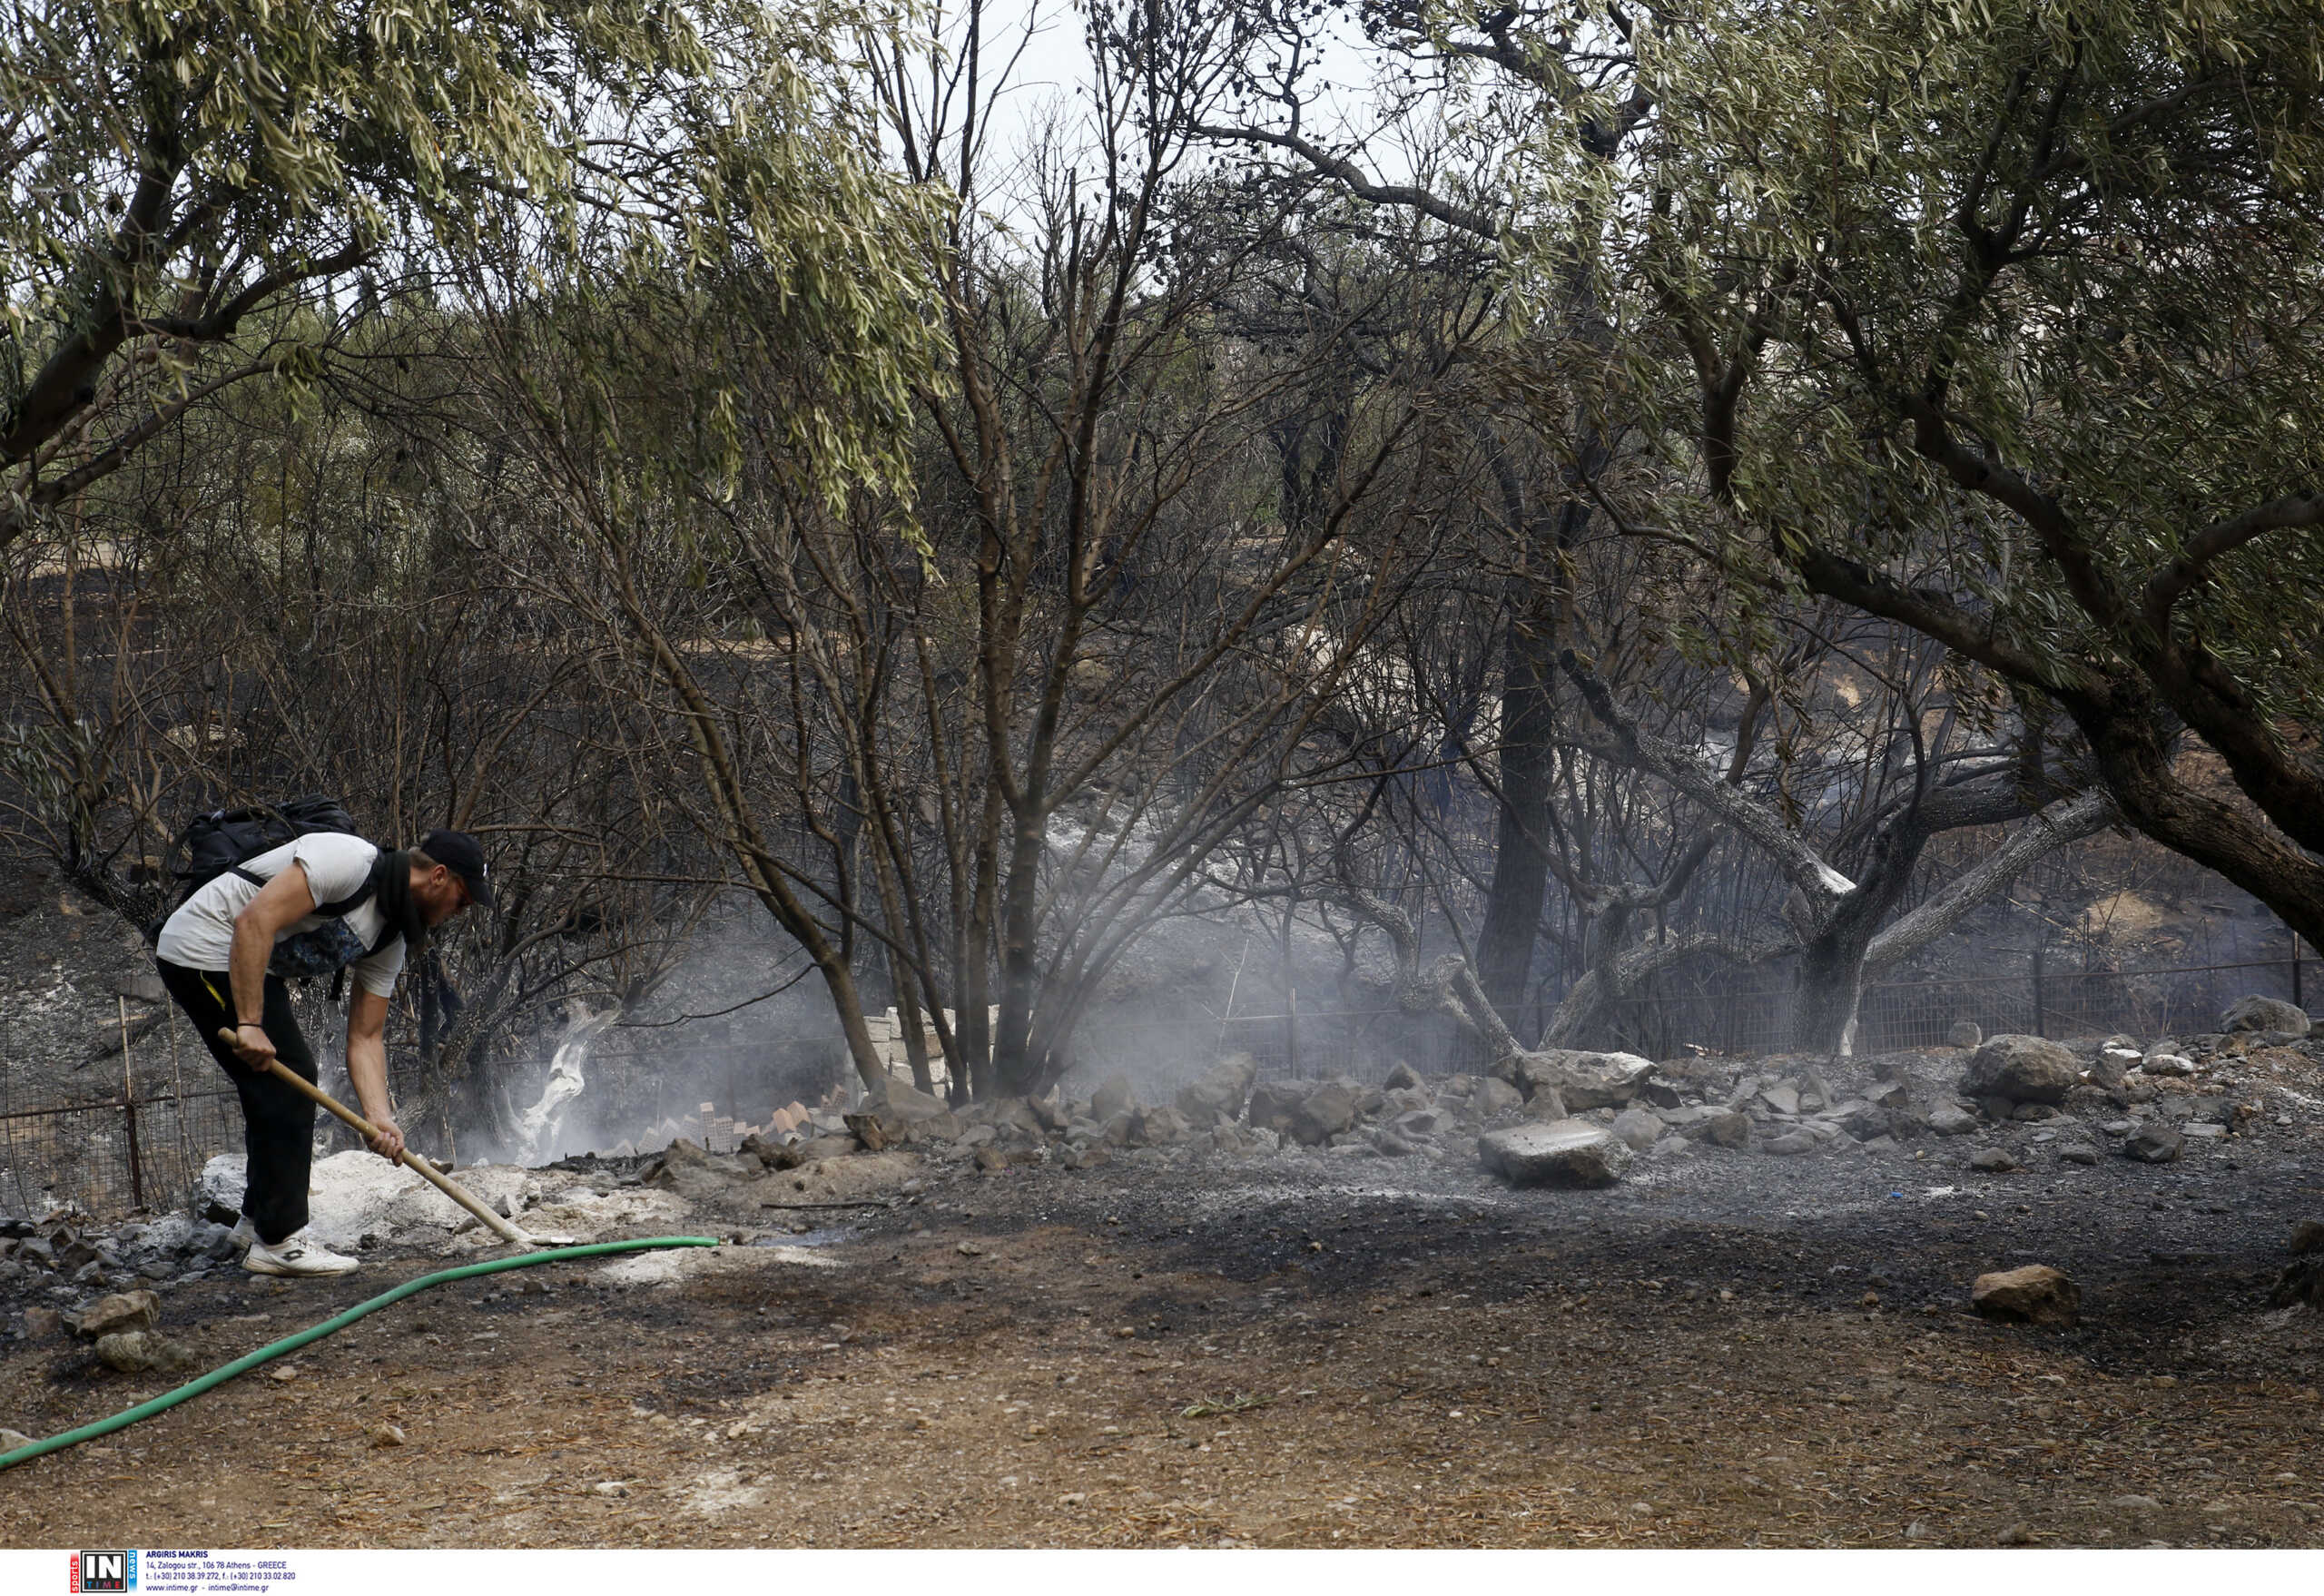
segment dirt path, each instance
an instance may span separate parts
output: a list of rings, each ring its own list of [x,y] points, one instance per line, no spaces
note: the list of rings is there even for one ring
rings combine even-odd
[[[1451,1165],[1150,1154],[1084,1174],[1029,1167],[987,1178],[933,1174],[918,1199],[810,1248],[738,1247],[470,1282],[392,1308],[302,1355],[289,1379],[254,1375],[113,1439],[30,1465],[0,1488],[0,1542],[299,1545],[2310,1545],[2324,1542],[2323,1314],[2260,1305],[2283,1227],[2324,1193],[2313,1157],[2210,1171],[2092,1170],[2078,1187],[2029,1175],[1936,1198],[1909,1160],[1727,1160],[1728,1173],[1586,1195],[1507,1192]],[[413,1258],[335,1283],[197,1282],[172,1294],[166,1325],[211,1366],[431,1266]],[[107,1374],[75,1350],[16,1343],[0,1368],[0,1414],[47,1433],[117,1410],[168,1384]],[[1990,1326],[1960,1312],[1974,1272],[2041,1256],[2083,1280],[2087,1323],[2063,1335]],[[1775,1181],[1756,1205],[1720,1182]]]

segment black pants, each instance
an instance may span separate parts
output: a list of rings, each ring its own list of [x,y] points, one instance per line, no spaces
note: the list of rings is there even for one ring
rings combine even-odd
[[[231,1030],[236,1020],[227,973],[195,970],[157,960],[161,980],[236,1088],[245,1121],[247,1175],[243,1210],[261,1240],[273,1246],[305,1227],[309,1218],[309,1190],[316,1108],[310,1100],[271,1075],[253,1072],[217,1035],[221,1028]],[[318,1079],[317,1063],[297,1023],[285,981],[270,974],[265,980],[261,1024],[283,1066],[312,1084]]]

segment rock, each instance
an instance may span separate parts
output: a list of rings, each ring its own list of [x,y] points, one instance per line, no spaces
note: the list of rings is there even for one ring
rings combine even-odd
[[[2160,1164],[2177,1160],[2183,1151],[2184,1138],[2178,1131],[2166,1125],[2151,1124],[2143,1127],[2126,1139],[2122,1148],[2123,1156],[2134,1161]]]
[[[1525,1099],[1524,1094],[1516,1087],[1503,1080],[1488,1078],[1481,1082],[1470,1098],[1473,1111],[1482,1118],[1489,1118],[1521,1107]]]
[[[1760,1098],[1770,1108],[1782,1115],[1796,1116],[1799,1113],[1801,1106],[1800,1093],[1796,1086],[1788,1083],[1779,1083],[1763,1089],[1759,1094]]]
[[[1354,1128],[1358,1119],[1357,1093],[1345,1083],[1327,1080],[1307,1094],[1294,1112],[1289,1128],[1291,1134],[1304,1145],[1317,1146]]]
[[[2109,1136],[2126,1136],[2137,1128],[2137,1122],[2130,1119],[2116,1119],[2101,1124],[2100,1128],[2102,1133]]]
[[[46,1340],[64,1335],[64,1325],[62,1315],[53,1309],[33,1305],[23,1310],[20,1322],[25,1339],[35,1341]]]
[[[1799,1093],[1800,1112],[1809,1114],[1821,1113],[1838,1100],[1837,1093],[1828,1081],[1818,1072],[1811,1071],[1801,1086]]]
[[[888,1145],[894,1146],[914,1141],[949,1139],[959,1135],[961,1127],[946,1099],[921,1090],[908,1081],[890,1075],[875,1091],[867,1095],[862,1112],[877,1115]],[[1038,1137],[1043,1122],[1019,1099],[1011,1099],[1009,1106]],[[842,1118],[850,1129],[856,1129],[861,1114]]]
[[[2324,1257],[2310,1256],[2297,1259],[2282,1270],[2274,1285],[2269,1300],[2271,1306],[2282,1308],[2304,1303],[2324,1308]]]
[[[1586,1121],[1571,1119],[1530,1123],[1485,1134],[1478,1142],[1480,1161],[1487,1170],[1519,1187],[1545,1186],[1573,1187],[1604,1187],[1617,1182],[1633,1157],[1630,1148],[1606,1129]]]
[[[99,1336],[95,1345],[96,1356],[109,1367],[126,1374],[182,1368],[192,1363],[192,1355],[189,1347],[153,1330],[132,1330]]]
[[[1382,1156],[1393,1158],[1412,1156],[1418,1150],[1408,1141],[1386,1129],[1379,1129],[1370,1133],[1370,1146]]]
[[[1644,1152],[1660,1138],[1665,1128],[1659,1118],[1649,1109],[1635,1107],[1625,1109],[1615,1117],[1610,1128],[1612,1133],[1635,1151]]]
[[[2126,1072],[2142,1065],[2143,1056],[2134,1050],[2124,1051],[2109,1047],[2101,1049],[2089,1073],[2089,1079],[2093,1085],[2109,1089],[2120,1086]]]
[[[1118,1073],[1106,1079],[1090,1096],[1089,1117],[1101,1124],[1130,1110],[1136,1102],[1133,1088],[1127,1076]]]
[[[36,1438],[12,1428],[0,1426],[0,1452],[13,1451],[34,1443]]]
[[[800,1149],[803,1164],[851,1156],[859,1150],[859,1144],[853,1136],[821,1136],[804,1144]]]
[[[2227,1127],[2214,1122],[2191,1121],[2181,1128],[2183,1136],[2191,1138],[2208,1140],[2224,1138],[2228,1133]]]
[[[1978,1047],[1984,1039],[1981,1030],[1975,1022],[1965,1019],[1954,1021],[1948,1030],[1947,1038],[1949,1045],[1956,1049],[1973,1049]]]
[[[1257,1076],[1258,1063],[1248,1052],[1236,1052],[1218,1061],[1197,1080],[1179,1089],[1175,1098],[1177,1110],[1192,1128],[1207,1128],[1220,1121],[1239,1119]]]
[[[2324,1251],[2324,1221],[2303,1220],[2294,1226],[2288,1242],[2287,1250],[2295,1256]]]
[[[2312,1024],[2305,1010],[2281,1000],[2250,994],[2236,1000],[2221,1015],[2218,1029],[2224,1033],[2250,1032],[2280,1032],[2294,1038],[2308,1036]]]
[[[1187,1120],[1174,1108],[1165,1104],[1142,1109],[1132,1115],[1130,1135],[1133,1145],[1157,1146],[1170,1145],[1184,1139],[1190,1133]]]
[[[376,1449],[398,1447],[406,1443],[407,1437],[404,1431],[397,1424],[383,1423],[372,1426],[367,1433],[370,1446]]]
[[[2059,1151],[2059,1158],[2063,1161],[2083,1166],[2094,1166],[2099,1163],[2101,1156],[2097,1148],[2086,1143],[2076,1142],[2064,1145]]]
[[[246,1156],[241,1154],[219,1154],[207,1160],[198,1179],[194,1207],[205,1219],[230,1226],[239,1220],[245,1186]]]
[[[1647,1080],[1640,1089],[1640,1098],[1656,1108],[1676,1109],[1681,1107],[1684,1101],[1683,1094],[1675,1083],[1657,1078]]]
[[[1773,1155],[1787,1156],[1801,1154],[1812,1151],[1820,1144],[1818,1138],[1808,1129],[1803,1127],[1787,1131],[1763,1143],[1761,1151]]]
[[[141,1290],[102,1297],[77,1315],[73,1327],[84,1337],[94,1339],[112,1333],[150,1330],[158,1325],[161,1304],[153,1291]]]
[[[1928,1129],[1939,1137],[1953,1137],[1972,1133],[1977,1128],[1977,1118],[1954,1104],[1944,1104],[1931,1110],[1927,1118]]]
[[[1545,1121],[1565,1118],[1572,1114],[1559,1089],[1544,1086],[1538,1089],[1521,1105],[1519,1111],[1528,1118]],[[1611,1108],[1581,1111],[1599,1122],[1610,1125],[1615,1114]]]
[[[2040,1101],[2024,1101],[2015,1103],[2007,1118],[2015,1122],[2036,1123],[2056,1117],[2059,1110],[2053,1104]]]
[[[1315,1084],[1312,1082],[1285,1079],[1258,1081],[1250,1096],[1246,1110],[1248,1123],[1256,1128],[1265,1128],[1280,1135],[1288,1132],[1298,1108]]]
[[[2121,1495],[2110,1499],[2108,1505],[2113,1508],[2129,1511],[2145,1512],[2160,1510],[2161,1505],[2159,1500],[2152,1496],[2132,1493]]]
[[[1425,1081],[1407,1063],[1400,1062],[1392,1068],[1383,1083],[1384,1089],[1391,1090],[1403,1089],[1426,1092]]]
[[[2196,1067],[2192,1060],[2183,1055],[2175,1053],[2147,1054],[2142,1063],[2142,1071],[2146,1075],[2162,1077],[2187,1077],[2196,1074]]]
[[[1103,1143],[1068,1149],[1061,1161],[1064,1167],[1075,1170],[1084,1170],[1100,1167],[1110,1161],[1112,1150]]]
[[[1445,1115],[1433,1108],[1414,1110],[1398,1117],[1393,1123],[1398,1133],[1409,1138],[1423,1139],[1434,1136],[1445,1125]]]
[[[2069,1328],[2078,1322],[2079,1287],[2063,1273],[2048,1266],[2034,1265],[1979,1276],[1973,1285],[1972,1307],[1980,1315],[2005,1322],[2028,1323],[2046,1327]]]
[[[1856,1099],[1842,1103],[1829,1112],[1827,1118],[1857,1141],[1867,1141],[1888,1133],[1892,1129],[1891,1116],[1887,1111],[1867,1101]]]
[[[1728,1110],[1712,1113],[1682,1128],[1682,1134],[1691,1140],[1707,1141],[1716,1146],[1731,1149],[1741,1149],[1748,1146],[1752,1128],[1748,1116],[1739,1111]]]
[[[1636,1054],[1618,1053],[1579,1053],[1567,1056],[1563,1064],[1567,1078],[1561,1081],[1542,1083],[1554,1087],[1569,1108],[1577,1112],[1600,1108],[1623,1108],[1632,1101],[1656,1069],[1652,1062]]]
[[[1969,1096],[2001,1096],[2016,1102],[2058,1103],[2080,1081],[2081,1073],[2073,1055],[2058,1043],[2038,1037],[2004,1034],[1987,1039],[1971,1056],[1960,1081],[1961,1089]]]
[[[1990,1148],[1978,1150],[1970,1159],[1970,1168],[1983,1172],[2002,1173],[2014,1170],[2020,1167],[2014,1157],[2004,1148]]]

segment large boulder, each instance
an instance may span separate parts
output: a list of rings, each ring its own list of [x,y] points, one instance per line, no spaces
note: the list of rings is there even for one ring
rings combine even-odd
[[[1853,1099],[1841,1103],[1826,1117],[1856,1140],[1866,1141],[1891,1132],[1893,1126],[1890,1112],[1866,1100]]]
[[[1643,1152],[1659,1140],[1666,1128],[1662,1121],[1652,1110],[1634,1106],[1617,1114],[1610,1127],[1611,1132],[1635,1151]]]
[[[2273,1032],[2294,1036],[2306,1036],[2312,1027],[2309,1018],[2303,1009],[2282,1000],[2250,994],[2236,1000],[2222,1012],[2218,1028],[2222,1032]]]
[[[1185,1139],[1189,1133],[1188,1122],[1174,1107],[1160,1104],[1133,1113],[1129,1135],[1133,1146],[1160,1146],[1170,1145]]]
[[[200,1175],[194,1207],[207,1219],[216,1223],[231,1225],[240,1218],[246,1181],[246,1156],[242,1154],[217,1154],[207,1160]]]
[[[161,1301],[153,1291],[142,1289],[132,1292],[103,1296],[79,1313],[73,1321],[75,1331],[91,1340],[116,1333],[151,1330],[158,1326]]]
[[[1495,1063],[1494,1075],[1518,1087],[1529,1099],[1548,1092],[1557,1093],[1568,1108],[1577,1112],[1600,1108],[1624,1108],[1635,1099],[1656,1069],[1651,1061],[1629,1052],[1602,1053],[1568,1049],[1546,1049],[1536,1052],[1519,1051]]]
[[[1486,1169],[1518,1187],[1594,1187],[1616,1184],[1634,1156],[1630,1147],[1606,1128],[1586,1120],[1571,1119],[1527,1124],[1485,1134],[1478,1141],[1480,1161]]]
[[[2060,1328],[2072,1327],[2078,1320],[2079,1288],[2070,1277],[2052,1266],[2035,1265],[1979,1276],[1973,1285],[1972,1307],[1980,1315],[1999,1320]]]
[[[1357,1091],[1345,1083],[1334,1080],[1322,1083],[1305,1096],[1292,1115],[1289,1128],[1292,1136],[1305,1146],[1321,1146],[1332,1137],[1354,1128],[1359,1117]]]
[[[1962,1092],[1975,1098],[1999,1097],[2016,1102],[2059,1103],[2081,1079],[2081,1071],[2074,1055],[2059,1043],[2035,1036],[2004,1034],[1988,1038],[1971,1056],[1959,1082]]]
[[[1202,1128],[1238,1118],[1256,1082],[1258,1068],[1256,1059],[1246,1052],[1237,1052],[1220,1060],[1196,1081],[1179,1089],[1175,1105],[1190,1125]]]
[[[2157,1164],[2176,1161],[2182,1154],[2185,1143],[2183,1136],[2171,1126],[2161,1124],[2148,1124],[2125,1139],[2122,1149],[2124,1157],[2133,1161]]]
[[[1504,1080],[1488,1078],[1480,1082],[1468,1099],[1472,1111],[1480,1118],[1488,1118],[1521,1108],[1526,1099],[1522,1090]]]
[[[98,1338],[94,1345],[97,1357],[109,1367],[127,1374],[183,1368],[194,1361],[191,1348],[153,1330],[137,1329],[108,1334]]]
[[[1287,1079],[1272,1079],[1256,1083],[1249,1096],[1246,1111],[1248,1123],[1254,1128],[1268,1129],[1279,1135],[1287,1135],[1299,1107],[1315,1086],[1315,1082]]]
[[[1118,1073],[1102,1081],[1090,1097],[1089,1118],[1102,1124],[1130,1109],[1136,1103],[1133,1087],[1127,1076]]]
[[[1681,1134],[1689,1139],[1730,1149],[1742,1149],[1749,1145],[1752,1130],[1751,1120],[1746,1113],[1733,1109],[1711,1111],[1680,1128]]]

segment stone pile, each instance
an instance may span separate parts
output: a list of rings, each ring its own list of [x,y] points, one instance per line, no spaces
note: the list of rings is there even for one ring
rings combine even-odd
[[[1984,1039],[1965,1059],[1955,1101],[1931,1110],[1928,1128],[1941,1135],[1990,1135],[1996,1129],[2024,1138],[2023,1149],[1980,1148],[1972,1167],[1994,1169],[2017,1167],[2041,1148],[2067,1163],[2095,1164],[2108,1142],[2127,1160],[2152,1164],[2176,1161],[2191,1143],[2220,1142],[2266,1114],[2261,1077],[2292,1061],[2310,1067],[2315,1052],[2306,1013],[2280,1000],[2253,995],[2228,1006],[2215,1032],[2146,1040],[2121,1034],[2074,1046],[2038,1037],[2005,1034]]]
[[[63,1210],[38,1219],[0,1216],[0,1287],[48,1286],[50,1296],[62,1301],[99,1290],[131,1292],[148,1286],[202,1278],[212,1269],[236,1259],[236,1246],[226,1226],[182,1214],[106,1228],[95,1227],[74,1211]]]

